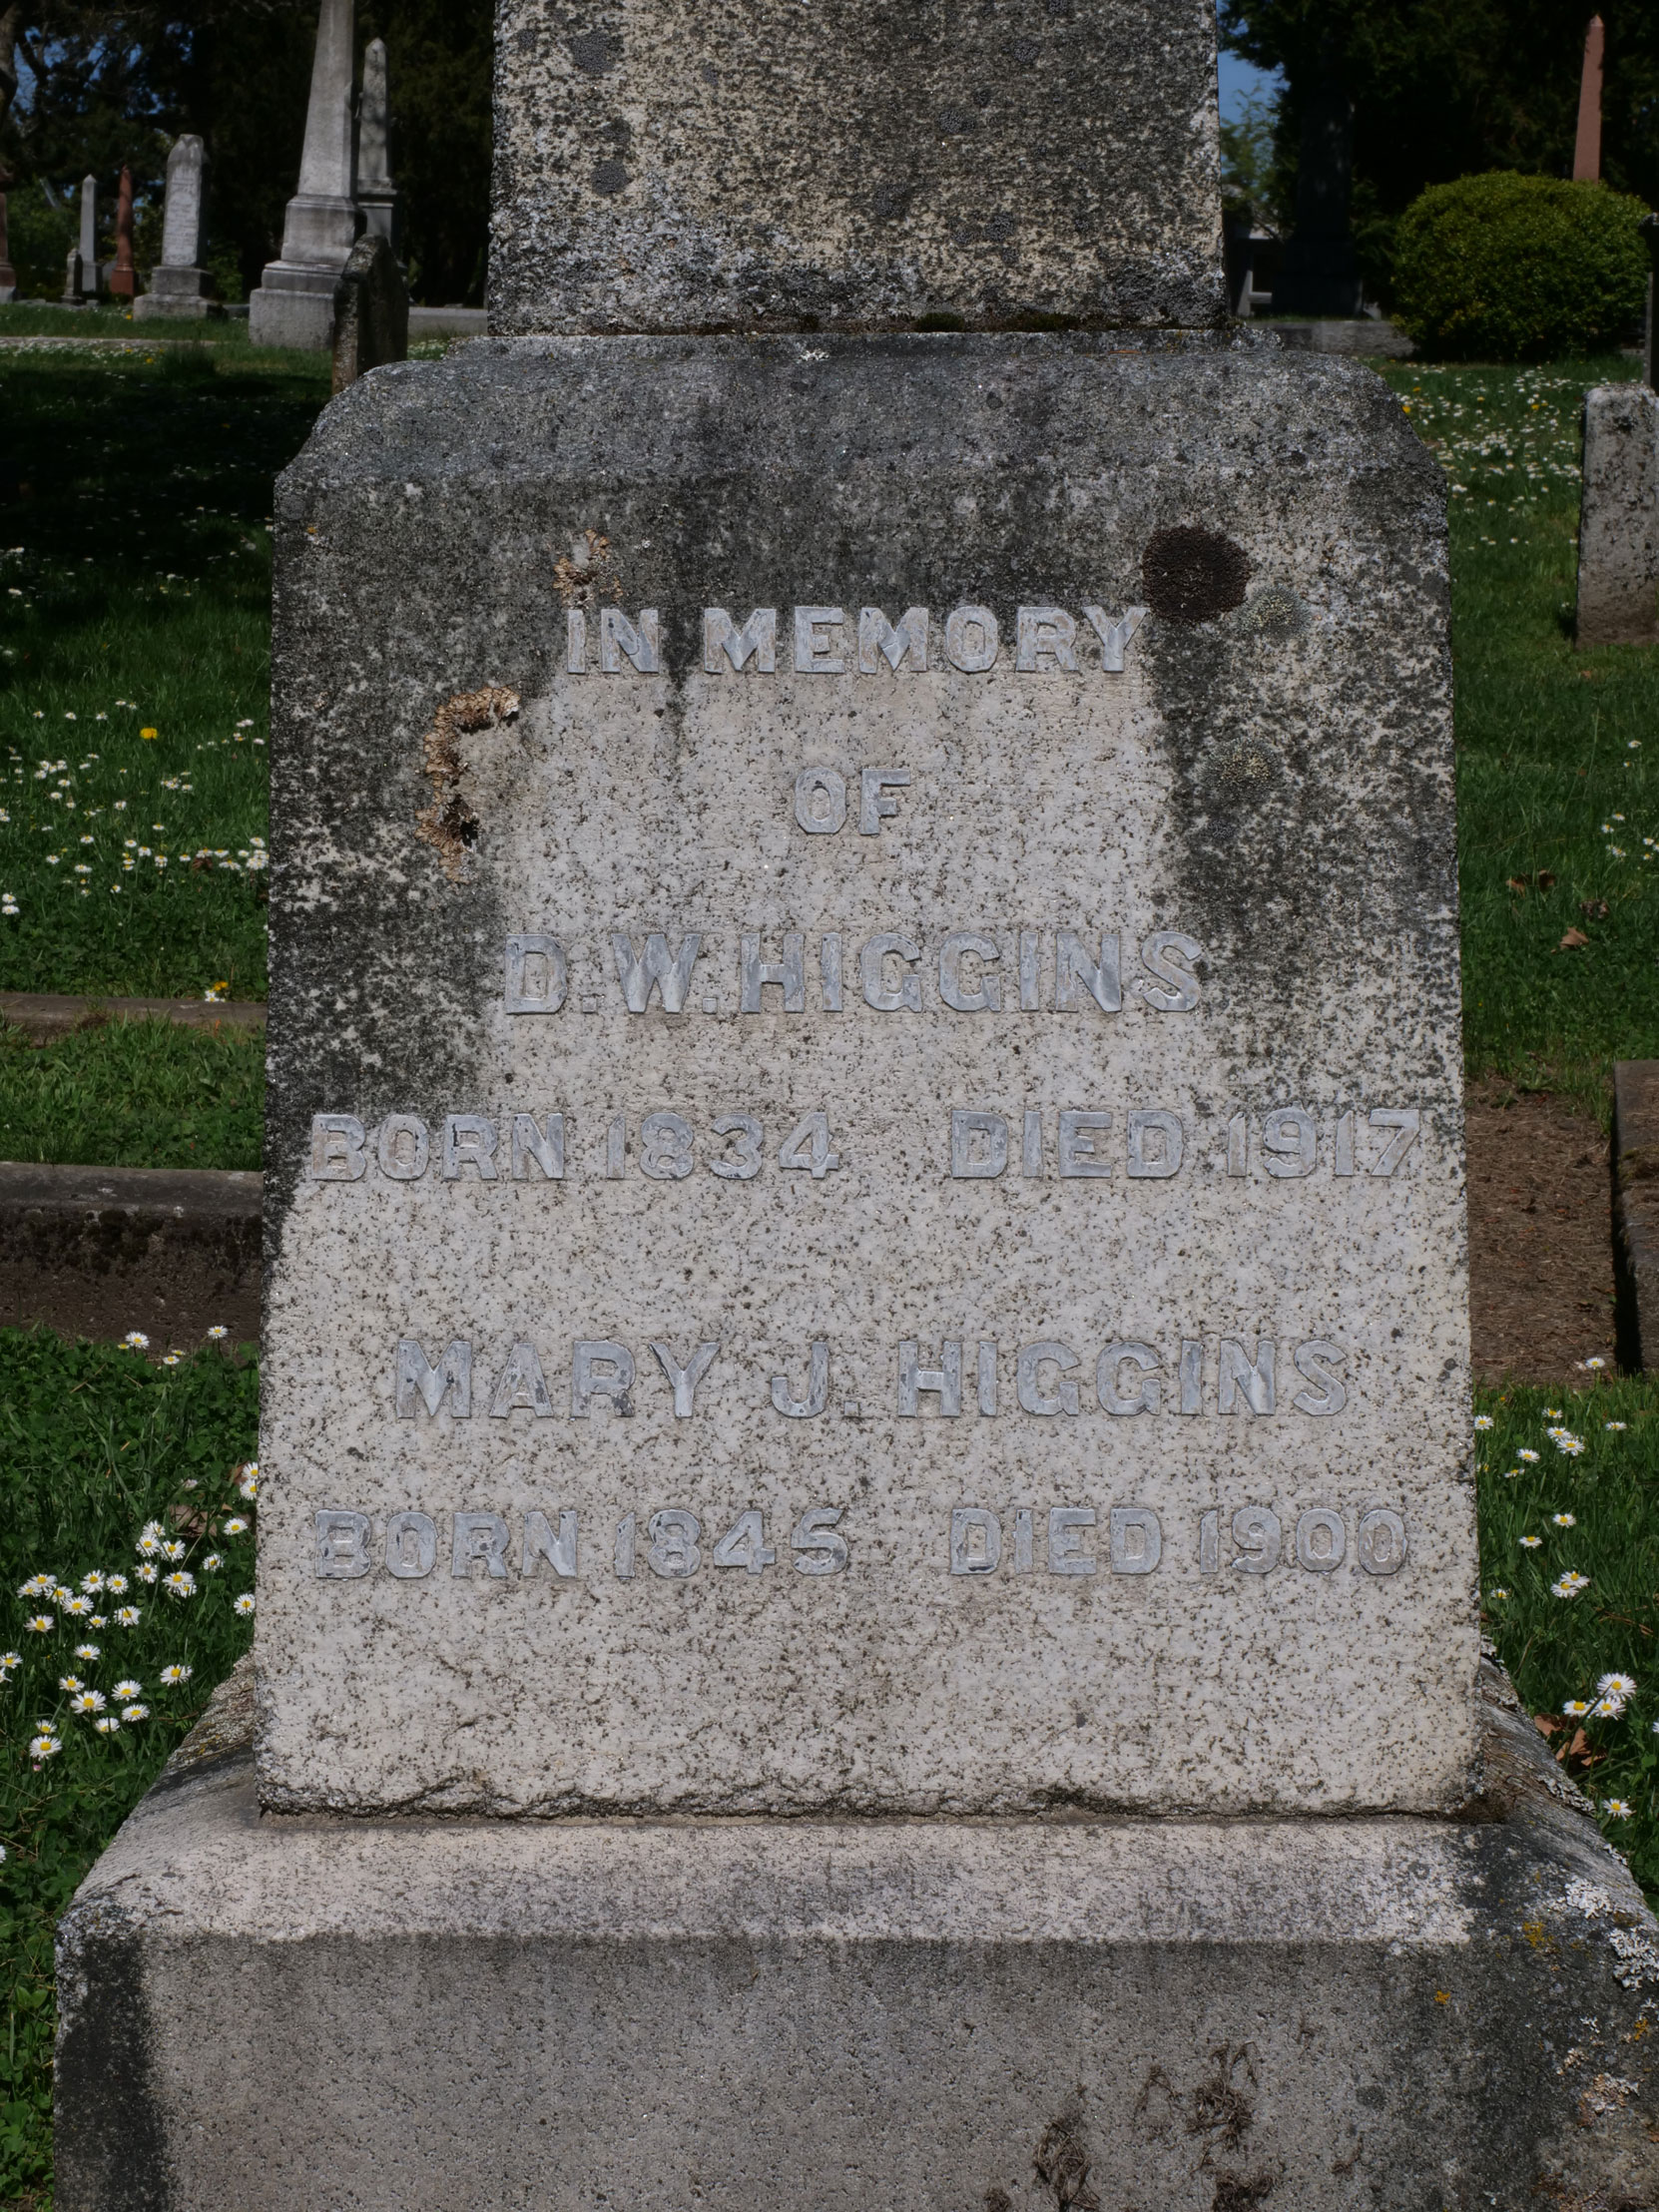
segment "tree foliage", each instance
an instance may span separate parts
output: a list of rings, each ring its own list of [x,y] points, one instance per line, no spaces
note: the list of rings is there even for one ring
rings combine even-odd
[[[87,0],[13,0],[0,7],[0,162],[20,186],[37,185],[61,201],[91,172],[112,202],[120,167],[130,163],[140,195],[159,205],[170,143],[183,131],[200,133],[209,152],[212,258],[224,283],[245,293],[279,248],[283,209],[296,186],[316,26],[316,0],[136,0],[112,7]],[[492,19],[488,0],[365,0],[358,10],[358,48],[378,34],[388,46],[392,173],[404,196],[405,251],[415,297],[443,301],[482,296],[488,217]],[[8,39],[15,43],[16,70],[7,69]]]
[[[1283,70],[1288,84],[1275,129],[1276,200],[1292,207],[1305,107],[1316,93],[1325,59],[1333,55],[1354,107],[1354,228],[1371,287],[1386,289],[1396,220],[1426,186],[1498,169],[1561,178],[1571,176],[1584,37],[1589,15],[1598,5],[1606,23],[1602,175],[1609,184],[1654,204],[1659,195],[1659,11],[1650,0],[1221,0],[1222,33],[1228,48],[1261,68]]]

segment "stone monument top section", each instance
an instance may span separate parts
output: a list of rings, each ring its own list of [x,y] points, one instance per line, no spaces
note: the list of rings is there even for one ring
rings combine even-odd
[[[1209,0],[945,0],[896,14],[878,0],[804,7],[799,0],[733,0],[713,8],[676,0],[614,1],[578,18],[541,0],[505,0],[498,18],[491,326],[503,334],[893,328],[936,315],[950,327],[1210,325],[1224,315],[1214,10]]]

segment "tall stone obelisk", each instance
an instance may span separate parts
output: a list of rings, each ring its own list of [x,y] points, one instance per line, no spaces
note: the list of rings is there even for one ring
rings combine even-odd
[[[267,266],[251,300],[250,333],[254,344],[325,350],[332,344],[334,320],[334,286],[363,223],[355,192],[356,147],[353,108],[354,72],[354,0],[322,0],[298,186],[286,208],[280,259]]]
[[[386,47],[377,37],[365,47],[357,131],[356,195],[368,230],[384,238],[395,254],[400,248],[400,202],[389,168],[389,104]]]

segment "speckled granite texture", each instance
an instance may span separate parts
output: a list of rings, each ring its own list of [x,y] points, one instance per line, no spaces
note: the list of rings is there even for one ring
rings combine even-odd
[[[503,332],[906,327],[929,313],[992,329],[1046,317],[1108,325],[1211,325],[1224,317],[1214,11],[1208,0],[953,0],[895,10],[875,0],[807,7],[796,0],[608,0],[577,15],[539,0],[502,0],[498,16],[490,298],[491,328]]]
[[[508,1821],[262,1817],[232,1705],[145,1800],[77,1896],[60,1930],[57,2190],[60,2212],[563,2212],[574,2205],[649,2203],[745,2212],[786,2201],[822,2212],[1158,2206],[1169,2212],[1650,2206],[1659,2200],[1659,2104],[1653,2080],[1659,1930],[1494,1669],[1485,1669],[1483,1796],[1466,1821]]]
[[[1442,488],[1438,471],[1370,370],[1251,343],[942,335],[826,340],[484,340],[439,365],[377,371],[329,410],[278,491],[267,1328],[260,1603],[261,1789],[286,1810],[999,1812],[1061,1805],[1247,1811],[1446,1808],[1467,1792],[1475,1643]]]

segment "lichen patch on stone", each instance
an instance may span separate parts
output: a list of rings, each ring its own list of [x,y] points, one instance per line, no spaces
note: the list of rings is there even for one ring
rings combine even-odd
[[[516,717],[521,706],[517,693],[492,683],[470,693],[454,695],[439,708],[424,739],[422,766],[433,785],[433,804],[416,815],[417,834],[437,851],[446,876],[452,882],[460,882],[467,849],[475,840],[479,824],[464,795],[463,782],[467,766],[461,744],[463,737],[497,726]]]

